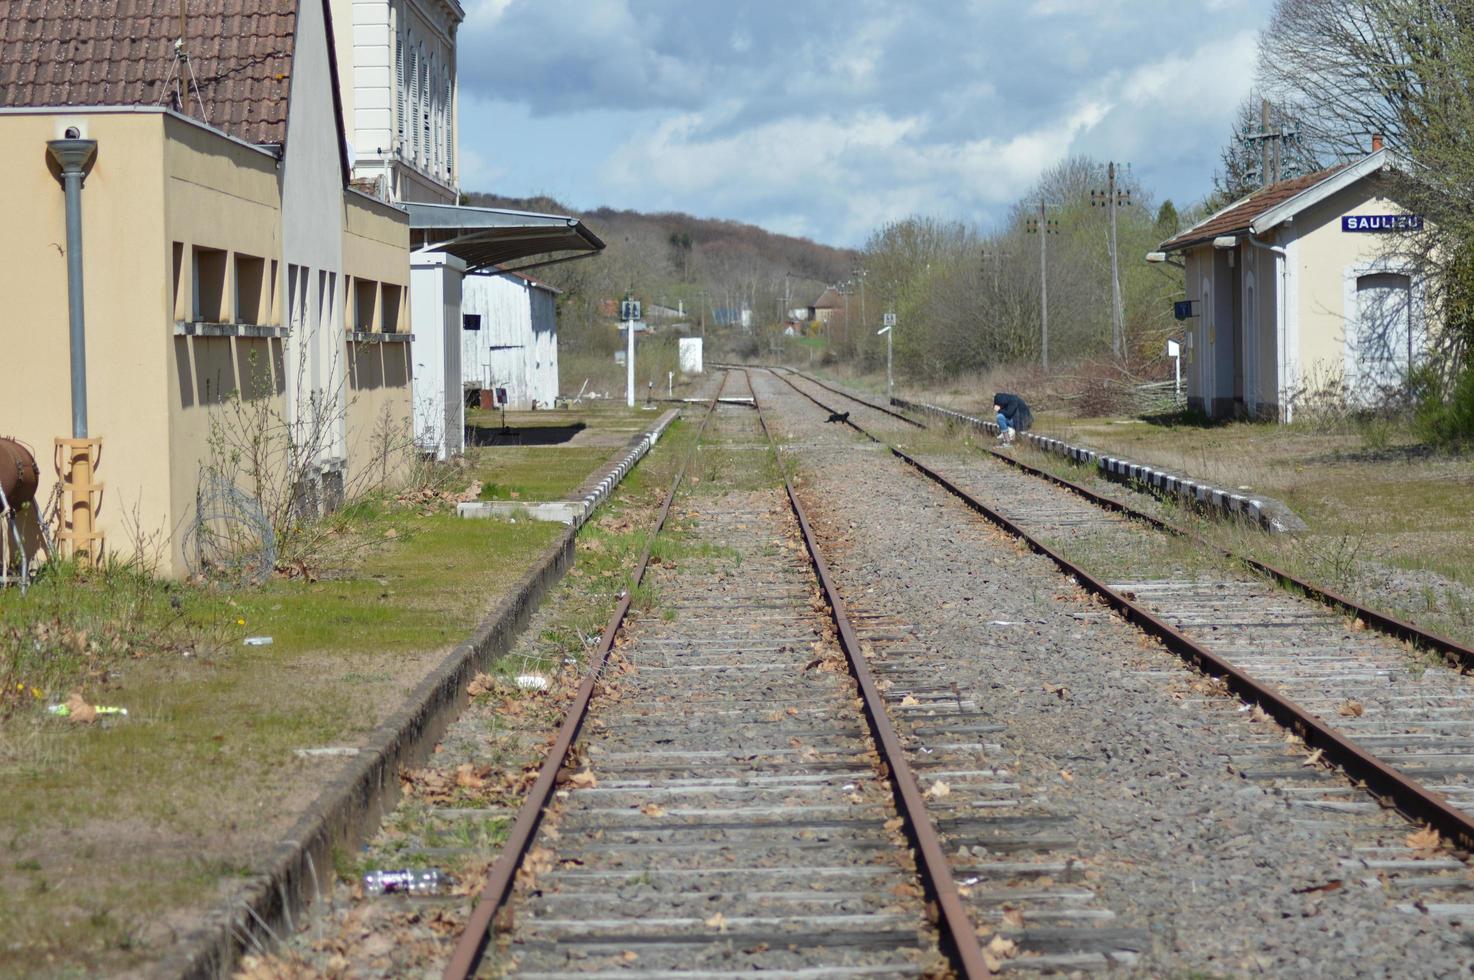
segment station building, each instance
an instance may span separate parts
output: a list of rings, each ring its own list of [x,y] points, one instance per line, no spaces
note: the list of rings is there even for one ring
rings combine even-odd
[[[98,441],[96,523],[111,553],[149,552],[167,572],[189,569],[203,475],[219,463],[222,428],[258,423],[280,448],[290,428],[299,461],[273,449],[256,464],[239,460],[230,475],[249,496],[298,463],[309,484],[292,488],[293,506],[326,507],[370,482],[394,479],[409,454],[389,453],[396,429],[407,433],[411,411],[409,219],[405,210],[352,190],[327,0],[190,0],[183,26],[174,2],[16,0],[0,8],[0,134],[5,236],[0,237],[0,291],[7,299],[0,325],[0,430],[33,446],[43,471],[42,501],[56,485],[53,440],[73,435],[65,200],[48,144],[64,137],[90,149],[80,203],[85,314],[87,434]]]
[[[1379,146],[1360,160],[1263,187],[1162,244],[1150,260],[1171,261],[1178,255],[1185,274],[1184,372],[1189,405],[1215,418],[1240,417],[1293,420],[1297,405],[1319,393],[1337,393],[1350,403],[1371,407],[1397,396],[1427,348],[1430,325],[1425,290],[1405,252],[1406,235],[1422,229],[1422,219],[1399,204],[1388,172],[1398,164],[1391,152]]]
[[[384,201],[404,206],[409,211],[413,253],[411,290],[416,339],[413,349],[416,382],[413,412],[416,444],[423,453],[443,460],[464,450],[464,384],[467,377],[481,377],[480,363],[462,365],[464,315],[462,300],[483,288],[466,276],[494,272],[517,261],[525,268],[599,252],[604,244],[575,218],[461,205],[458,109],[457,36],[466,13],[459,0],[332,0],[354,185]],[[533,371],[552,371],[556,388],[555,360],[535,357]]]
[[[462,306],[462,353],[463,385],[468,395],[488,389],[505,388],[508,409],[521,410],[552,407],[559,391],[556,300],[560,291],[531,277],[516,273],[498,274],[490,271],[467,276],[463,281]]]

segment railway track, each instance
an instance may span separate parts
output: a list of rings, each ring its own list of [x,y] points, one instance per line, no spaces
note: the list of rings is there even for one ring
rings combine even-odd
[[[534,977],[621,975],[719,977],[760,969],[803,977],[985,975],[990,965],[960,899],[923,794],[866,667],[842,601],[826,580],[822,561],[759,413],[713,402],[708,406],[685,483],[677,478],[656,528],[679,510],[639,590],[662,597],[655,608],[630,612],[627,597],[606,631],[587,681],[546,761],[444,975],[467,977],[482,967]],[[990,770],[953,774],[958,783],[993,778]],[[492,921],[504,927],[493,942]]]
[[[1127,564],[1170,530],[1141,522],[1118,503],[1106,510],[1094,499],[1039,480],[1035,474],[983,460],[939,459],[894,449],[890,451],[993,523],[1019,538],[1195,666],[1225,681],[1228,690],[1273,716],[1322,759],[1337,764],[1359,785],[1330,788],[1307,782],[1305,770],[1272,745],[1239,747],[1231,764],[1247,778],[1272,785],[1315,813],[1365,813],[1390,804],[1414,821],[1428,823],[1465,852],[1474,844],[1474,684],[1459,671],[1427,664],[1399,641],[1411,639],[1447,655],[1452,641],[1420,633],[1409,624],[1393,621],[1384,635],[1377,620],[1342,598],[1307,584],[1311,599],[1277,588],[1274,580],[1226,563],[1164,574],[1102,577],[1066,557],[1065,551],[1112,556],[1112,564]],[[1408,904],[1422,913],[1474,919],[1474,886],[1459,855],[1437,858],[1380,843],[1367,846],[1362,865],[1388,874],[1398,888],[1427,891]],[[836,410],[813,389],[840,395],[875,430],[895,427],[896,413],[808,378],[776,375],[823,411]],[[851,426],[874,439],[874,432],[852,418]]]

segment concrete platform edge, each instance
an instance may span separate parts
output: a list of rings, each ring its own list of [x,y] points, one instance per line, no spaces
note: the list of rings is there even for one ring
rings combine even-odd
[[[334,851],[356,849],[378,826],[383,815],[399,797],[399,769],[423,761],[467,702],[466,688],[472,677],[508,651],[547,593],[558,584],[574,560],[578,527],[646,454],[680,411],[673,409],[661,415],[647,431],[635,437],[584,486],[573,499],[592,500],[580,521],[566,529],[540,556],[511,592],[485,617],[469,639],[456,647],[410,694],[403,707],[376,727],[344,770],[332,777],[264,863],[265,870],[244,882],[228,904],[211,910],[205,925],[180,938],[174,950],[148,970],[149,976],[217,979],[228,976],[244,953],[272,947],[280,936],[290,935],[312,902],[334,879]]]
[[[1306,529],[1307,525],[1282,502],[1262,496],[1250,496],[1163,470],[1031,432],[1024,432],[1019,437],[1038,450],[1067,458],[1078,464],[1094,464],[1103,478],[1139,488],[1158,496],[1178,499],[1214,516],[1248,521],[1271,533],[1287,533]],[[996,435],[999,429],[996,423],[930,404],[893,397],[889,400],[893,406],[970,426]]]

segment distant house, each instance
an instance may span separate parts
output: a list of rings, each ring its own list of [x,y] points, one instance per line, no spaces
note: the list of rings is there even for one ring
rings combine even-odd
[[[828,324],[837,314],[841,316],[845,306],[844,297],[832,286],[828,286],[820,295],[807,309],[807,319],[819,323]]]
[[[350,189],[328,2],[314,0],[190,0],[181,39],[179,5],[105,0],[84,4],[14,0],[0,7],[0,144],[0,185],[7,190],[0,256],[6,307],[0,330],[7,383],[0,385],[0,425],[51,459],[54,439],[71,435],[74,406],[69,395],[68,292],[64,196],[48,156],[48,145],[64,135],[95,144],[81,196],[86,317],[88,434],[103,441],[97,477],[106,486],[97,518],[108,548],[125,554],[159,539],[165,570],[186,571],[205,471],[220,455],[212,450],[212,427],[230,418],[234,398],[291,428],[306,472],[294,495],[298,507],[328,507],[366,481],[395,476],[382,440],[410,411],[408,214]],[[51,490],[52,467],[43,466],[43,496]],[[231,470],[244,491],[253,491],[248,475]]]
[[[662,322],[684,320],[686,316],[683,302],[678,302],[678,306],[674,308],[658,303],[646,304],[643,310],[644,318],[649,321],[658,321]]]
[[[556,305],[557,289],[524,275],[488,272],[465,276],[461,305],[463,325],[461,358],[463,385],[468,390],[506,388],[509,408],[520,410],[552,406],[559,392]]]
[[[1162,244],[1155,259],[1181,254],[1188,303],[1184,351],[1189,404],[1216,418],[1239,415],[1292,420],[1298,401],[1339,384],[1351,402],[1375,406],[1405,385],[1409,372],[1426,352],[1430,327],[1424,285],[1396,247],[1399,233],[1420,229],[1423,221],[1398,203],[1386,174],[1398,161],[1381,147],[1358,161],[1266,186]]]
[[[746,330],[752,329],[752,310],[746,306],[741,307],[718,307],[713,310],[713,322],[718,326],[739,326]]]

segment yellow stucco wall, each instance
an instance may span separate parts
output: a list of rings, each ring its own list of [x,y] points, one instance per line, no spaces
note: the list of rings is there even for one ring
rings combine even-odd
[[[412,418],[410,345],[405,342],[346,342],[349,388],[347,428],[348,467],[347,487],[350,492],[400,480],[411,457]],[[376,296],[371,328],[373,332],[410,333],[409,288],[409,226],[406,212],[350,191],[345,196],[345,223],[343,245],[344,271],[351,281],[344,300],[356,303],[358,283],[362,283]],[[353,328],[355,310],[347,309],[343,322]],[[397,293],[397,302],[385,302],[390,294]]]
[[[174,519],[167,496],[154,491],[159,470],[167,464],[169,432],[167,334],[162,320],[169,258],[164,232],[163,115],[159,113],[93,113],[0,115],[0,187],[4,187],[4,234],[0,236],[0,293],[6,297],[0,316],[0,346],[8,366],[0,392],[0,430],[33,446],[42,472],[41,499],[47,499],[54,488],[53,438],[71,436],[70,367],[63,189],[48,165],[46,143],[74,125],[99,146],[82,194],[84,273],[90,434],[104,441],[97,479],[105,484],[98,521],[111,553],[127,556],[148,539],[167,531]]]
[[[1341,231],[1341,215],[1406,214],[1406,209],[1386,195],[1387,188],[1375,177],[1360,182],[1296,216],[1299,293],[1298,299],[1300,379],[1305,385],[1340,376],[1345,352],[1346,317],[1356,312],[1345,308],[1345,274],[1351,267],[1379,259],[1397,246],[1397,236],[1368,233],[1350,233]]]
[[[0,394],[0,431],[33,446],[41,467],[43,500],[55,487],[52,440],[71,435],[64,203],[61,185],[47,165],[46,142],[74,125],[100,145],[82,195],[88,354],[89,429],[105,446],[96,478],[106,485],[98,518],[110,554],[126,558],[143,551],[167,574],[184,572],[201,471],[224,436],[239,443],[252,437],[251,426],[282,426],[286,417],[282,332],[286,279],[282,256],[281,174],[275,157],[170,114],[142,111],[0,114],[0,141],[13,151],[0,156],[6,234],[0,237],[0,286],[7,300],[0,313],[0,349],[13,352]],[[408,343],[355,344],[345,341],[352,363],[348,432],[350,487],[383,466],[384,419],[408,420],[411,406]],[[408,220],[403,212],[345,192],[344,274],[399,289],[399,312],[387,327],[409,332]],[[222,298],[198,319],[213,323],[248,324],[269,336],[195,336],[194,249],[223,269],[216,287],[199,290]]]
[[[160,307],[157,332],[167,338],[170,445],[168,493],[175,522],[173,565],[176,572],[185,568],[201,472],[226,445],[248,443],[267,427],[278,430],[285,417],[282,340],[272,338],[177,336],[175,325],[193,319],[192,250],[198,247],[225,251],[225,314],[204,319],[280,326],[282,299],[280,180],[275,158],[171,116],[165,126],[165,251],[169,257],[168,298]],[[256,316],[244,316],[236,305],[238,259],[261,260],[263,281]]]

